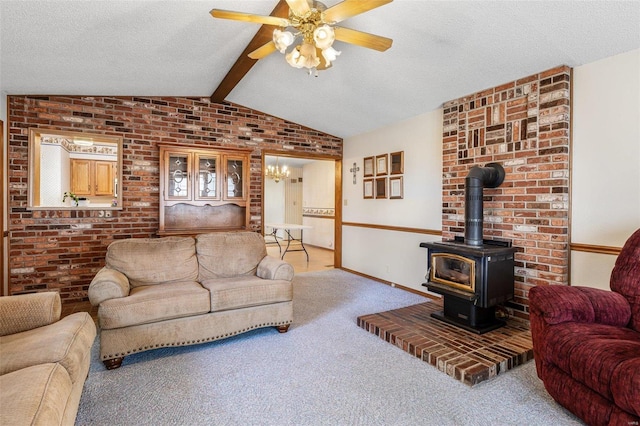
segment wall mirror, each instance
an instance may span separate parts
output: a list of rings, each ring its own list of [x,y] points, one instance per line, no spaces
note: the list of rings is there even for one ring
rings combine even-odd
[[[77,209],[114,210],[122,208],[122,138],[114,136],[43,129],[29,129],[29,187],[28,208],[33,210],[42,209]]]

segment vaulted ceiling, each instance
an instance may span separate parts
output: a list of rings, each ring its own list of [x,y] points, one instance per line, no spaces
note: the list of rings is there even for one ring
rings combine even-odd
[[[339,42],[333,46],[342,52],[332,67],[315,77],[289,66],[278,51],[257,62],[235,86],[227,87],[226,100],[341,137],[349,137],[438,108],[443,102],[563,64],[577,66],[640,47],[640,1],[422,1],[396,0],[391,3],[342,22],[343,26],[392,38],[393,46],[384,53]],[[25,1],[3,0],[0,5],[0,90],[4,94],[131,95],[212,97],[261,25],[212,18],[209,12],[213,7],[269,16],[279,2],[275,0],[251,1],[207,0],[175,1]],[[328,8],[340,1],[326,0]]]

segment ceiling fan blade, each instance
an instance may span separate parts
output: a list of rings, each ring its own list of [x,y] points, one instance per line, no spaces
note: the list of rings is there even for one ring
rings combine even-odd
[[[359,14],[360,14],[392,2],[393,0],[345,0],[333,6],[324,11],[324,21],[328,23],[337,23]]]
[[[265,16],[217,9],[212,9],[210,13],[213,17],[217,18],[234,20],[248,22],[270,25],[281,27],[286,27],[290,25],[290,23],[288,19],[272,16]]]
[[[303,16],[310,11],[310,8],[308,0],[286,0],[286,2],[289,6],[290,10],[297,16]]]
[[[384,51],[391,47],[393,40],[389,38],[371,34],[364,32],[342,27],[334,27],[336,40],[338,40],[349,43],[379,51]]]
[[[256,63],[258,62],[248,57],[249,53],[271,40],[273,36],[273,30],[272,26],[264,25],[260,27],[255,35],[240,55],[229,71],[224,77],[213,92],[210,97],[211,102],[218,103],[222,103],[226,98]],[[279,0],[277,4],[270,15],[286,19],[289,15],[289,8],[285,0]]]
[[[271,41],[256,49],[248,54],[249,58],[257,60],[265,57],[277,50],[274,42]]]

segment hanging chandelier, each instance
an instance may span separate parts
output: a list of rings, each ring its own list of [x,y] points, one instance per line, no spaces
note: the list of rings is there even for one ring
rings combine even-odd
[[[279,160],[280,159],[276,158],[276,166],[271,165],[266,167],[265,172],[265,177],[274,180],[277,184],[280,180],[288,177],[290,172],[285,164],[281,169],[279,166]]]

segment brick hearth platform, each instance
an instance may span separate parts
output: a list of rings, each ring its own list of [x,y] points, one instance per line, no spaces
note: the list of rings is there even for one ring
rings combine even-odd
[[[507,321],[507,325],[494,331],[479,335],[445,323],[430,316],[431,313],[442,310],[442,304],[438,300],[389,311],[361,316],[357,319],[358,326],[437,368],[448,375],[470,386],[477,384],[533,359],[533,348],[529,326],[521,321]]]

